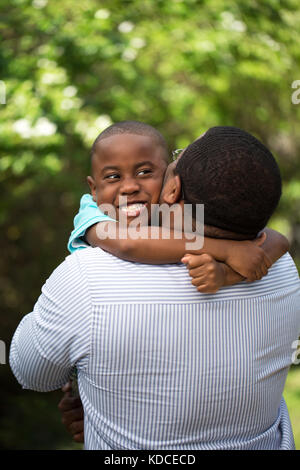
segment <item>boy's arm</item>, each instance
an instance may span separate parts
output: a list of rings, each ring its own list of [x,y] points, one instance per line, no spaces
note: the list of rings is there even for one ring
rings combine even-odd
[[[289,243],[287,239],[283,235],[276,231],[268,228],[265,228],[259,235],[256,239],[249,243],[258,244],[264,252],[269,263],[268,268],[289,250]],[[257,275],[257,277],[247,275],[247,258],[241,257],[239,260],[239,256],[243,253],[237,253],[233,248],[227,252],[226,264],[249,281],[259,280],[262,276]],[[240,269],[240,263],[243,263],[244,261],[246,269]],[[267,273],[265,271],[264,275]]]
[[[238,283],[245,279],[224,263],[218,262],[211,256],[207,254],[197,255],[189,255],[191,254],[185,256],[182,260],[189,270],[189,274],[192,278],[192,284],[196,287],[199,292],[206,293],[216,293],[220,288]]]
[[[192,284],[196,286],[199,292],[212,293],[217,291],[220,287],[233,285],[246,279],[231,268],[231,267],[224,263],[219,263],[214,260],[208,255],[194,255],[188,254],[183,257],[182,262],[186,263],[190,275],[193,279]],[[261,246],[268,254],[272,262],[273,263],[289,250],[289,243],[286,237],[275,231],[270,229],[265,229],[266,236]]]
[[[79,211],[76,215],[74,219],[74,228],[69,238],[67,247],[70,253],[72,253],[78,249],[85,248],[88,246],[84,239],[85,231],[91,226],[99,222],[105,221],[112,220],[111,218],[101,212],[90,194],[84,194],[81,198]]]
[[[117,222],[103,222],[90,227],[86,234],[86,239],[91,246],[98,246],[107,251],[123,259],[150,264],[179,263],[186,252],[186,244],[189,243],[189,247],[194,244],[195,249],[189,249],[189,253],[194,254],[201,254],[208,253],[217,260],[228,264],[242,276],[250,280],[260,279],[267,271],[271,264],[269,258],[259,245],[263,242],[263,238],[253,241],[238,241],[215,239],[205,237],[203,242],[203,238],[194,234],[194,238],[186,237],[183,232],[170,231],[161,227],[141,227],[137,238],[137,231],[135,231],[135,238],[132,238],[126,228],[122,229]]]
[[[196,287],[199,292],[206,293],[216,293],[221,287],[233,285],[245,280],[246,279],[233,270],[227,265],[221,262],[217,262],[214,258],[207,254],[199,255],[193,255],[187,254],[182,260],[189,270],[189,274],[192,278],[192,284]]]

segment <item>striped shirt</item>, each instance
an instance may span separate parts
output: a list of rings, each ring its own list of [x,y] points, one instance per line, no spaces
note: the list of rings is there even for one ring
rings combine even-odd
[[[79,389],[85,412],[85,449],[294,449],[294,442],[287,409],[282,394],[288,370],[294,353],[293,344],[300,332],[300,284],[296,268],[288,253],[272,266],[267,276],[255,283],[243,283],[221,289],[217,294],[200,294],[192,284],[186,267],[181,264],[155,266],[123,261],[97,248],[88,248],[71,254],[53,273],[42,288],[42,292],[32,312],[23,318],[14,335],[10,353],[10,363],[17,380],[26,388],[44,392],[60,388],[67,381],[74,366],[78,369]]]

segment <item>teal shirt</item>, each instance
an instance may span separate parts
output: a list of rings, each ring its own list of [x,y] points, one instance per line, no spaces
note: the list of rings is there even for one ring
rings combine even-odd
[[[71,254],[78,249],[86,248],[88,245],[83,238],[87,229],[91,226],[99,222],[108,221],[115,220],[101,212],[96,203],[90,194],[84,194],[80,201],[80,208],[78,213],[74,219],[74,229],[71,234],[67,246]]]

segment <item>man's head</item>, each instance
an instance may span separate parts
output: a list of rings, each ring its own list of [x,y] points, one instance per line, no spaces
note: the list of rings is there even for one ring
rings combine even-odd
[[[107,128],[97,137],[92,147],[91,155],[92,163],[92,176],[88,176],[88,182],[94,199],[98,204],[108,204],[114,207],[116,212],[116,218],[119,219],[119,211],[126,215],[129,221],[138,216],[143,210],[147,209],[150,218],[151,212],[151,204],[158,204],[164,174],[168,163],[168,152],[167,145],[162,135],[152,126],[137,121],[123,121]],[[127,197],[127,206],[122,205],[122,200]]]
[[[253,136],[242,130],[232,127],[215,127],[210,129],[203,135],[184,150],[175,164],[173,170],[168,169],[165,180],[168,187],[164,187],[161,202],[166,201],[166,192],[173,187],[174,193],[179,194],[178,184],[180,184],[180,193],[183,197],[184,203],[197,204],[204,204],[204,219],[207,235],[231,238],[254,238],[266,225],[277,205],[281,195],[281,179],[279,169],[274,158],[268,149]]]

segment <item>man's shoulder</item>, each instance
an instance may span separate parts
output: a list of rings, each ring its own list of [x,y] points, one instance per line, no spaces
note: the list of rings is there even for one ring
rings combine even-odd
[[[253,292],[257,291],[257,294],[265,295],[278,292],[277,293],[285,291],[286,293],[294,291],[300,288],[300,281],[298,271],[296,266],[290,254],[288,252],[284,255],[272,265],[267,275],[260,280],[254,283],[250,284],[250,286],[253,286]]]
[[[74,252],[67,257],[66,260],[73,265],[77,264],[80,270],[87,272],[96,273],[100,276],[103,271],[106,272],[113,271],[117,275],[118,271],[121,270],[126,269],[128,265],[139,265],[139,263],[134,263],[119,258],[105,251],[98,247],[88,247],[79,249]]]
[[[112,254],[105,251],[98,247],[85,247],[87,248],[78,249],[68,257],[72,259],[72,262],[78,262],[82,265],[92,265],[93,267],[102,266],[109,268],[115,269],[115,267],[118,267],[126,269],[131,267],[132,269],[137,271],[140,269],[144,270],[151,269],[163,270],[165,266],[169,266],[173,267],[178,266],[178,264],[168,265],[167,264],[163,265],[145,264],[137,262],[129,261],[120,258]]]
[[[199,300],[199,293],[192,284],[185,265],[180,263],[156,265],[152,264],[145,264],[123,260],[98,248],[89,248],[91,247],[74,252],[70,257],[71,263],[77,263],[81,273],[88,285],[91,292],[95,298],[111,302],[113,298],[117,301],[121,302],[146,303],[158,302],[183,301],[188,294],[195,301]]]
[[[279,273],[288,275],[288,278],[292,280],[299,281],[299,274],[295,263],[293,259],[289,253],[287,253],[284,255],[275,262],[271,267],[269,271],[269,275],[271,275],[275,276]]]
[[[258,281],[251,283],[244,282],[223,288],[213,295],[199,293],[192,284],[186,267],[182,264],[174,264],[156,265],[144,264],[122,260],[98,248],[90,247],[77,251],[68,257],[72,265],[77,265],[82,277],[84,277],[91,291],[102,295],[102,299],[107,298],[111,300],[116,294],[116,285],[118,300],[126,302],[130,301],[137,302],[171,302],[176,303],[189,302],[193,303],[212,302],[231,300],[239,300],[249,298],[259,298],[266,295],[276,296],[280,293],[284,295],[290,295],[299,291],[300,283],[297,269],[290,255],[286,254],[271,267],[267,276]]]
[[[99,247],[95,247],[87,246],[88,247],[83,247],[75,251],[66,258],[70,260],[71,263],[80,263],[87,264],[92,262],[94,264],[102,263],[106,260],[111,260],[111,262],[118,260],[122,262],[126,262],[103,250]]]

